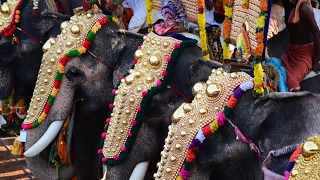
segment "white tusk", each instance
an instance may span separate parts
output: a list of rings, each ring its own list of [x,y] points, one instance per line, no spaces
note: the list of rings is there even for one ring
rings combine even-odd
[[[130,180],[143,180],[145,176],[147,169],[148,169],[149,161],[144,161],[146,162],[141,162],[136,165],[129,179]]]
[[[39,154],[40,153],[52,142],[59,132],[63,125],[64,121],[53,121],[55,122],[51,123],[49,127],[42,137],[31,147],[24,153],[25,158],[26,157],[33,157]]]

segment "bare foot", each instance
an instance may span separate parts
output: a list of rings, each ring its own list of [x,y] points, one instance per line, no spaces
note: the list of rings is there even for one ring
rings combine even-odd
[[[300,87],[294,87],[296,88],[292,88],[291,87],[290,92],[299,92],[300,91]]]

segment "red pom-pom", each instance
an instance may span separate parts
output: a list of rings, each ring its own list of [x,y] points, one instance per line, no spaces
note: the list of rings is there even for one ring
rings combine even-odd
[[[25,108],[20,108],[19,111],[20,114],[25,114],[26,110],[25,112]]]
[[[50,107],[49,103],[46,103],[44,110],[45,113],[48,114],[50,110],[51,106]]]
[[[59,89],[61,84],[61,82],[56,80],[55,82],[54,80],[54,88]]]
[[[16,114],[16,108],[12,108],[11,112],[12,114]]]
[[[206,127],[202,128],[202,131],[205,137],[206,137],[212,134],[210,127],[211,126],[204,126]]]
[[[65,56],[63,56],[60,60],[59,62],[64,66],[66,66],[67,62],[71,59],[71,57]]]
[[[89,49],[91,45],[91,42],[87,39],[85,39],[82,45],[84,47],[87,49]]]
[[[109,20],[107,19],[109,18],[103,18],[99,20],[99,23],[102,25],[107,24]]]
[[[11,37],[10,36],[9,32],[5,32],[4,35],[4,37],[9,38],[7,37]]]
[[[12,114],[8,114],[7,118],[8,120],[12,120],[13,118]]]

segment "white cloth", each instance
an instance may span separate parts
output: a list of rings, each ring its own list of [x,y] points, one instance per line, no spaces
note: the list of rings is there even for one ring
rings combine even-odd
[[[7,123],[3,117],[1,115],[0,118],[0,129],[1,127],[1,126]]]
[[[314,14],[315,19],[317,24],[320,30],[320,9],[317,9],[313,8]]]
[[[128,27],[128,31],[135,33],[137,33],[142,27],[145,24],[147,16],[146,5],[146,1],[144,0],[126,0],[121,4],[126,8],[131,8],[134,12],[134,14],[129,23]]]

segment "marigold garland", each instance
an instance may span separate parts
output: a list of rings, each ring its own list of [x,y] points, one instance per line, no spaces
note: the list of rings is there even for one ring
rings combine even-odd
[[[188,177],[190,173],[189,172],[192,167],[192,163],[194,162],[196,158],[196,154],[202,147],[203,142],[206,138],[207,137],[211,135],[220,127],[222,127],[227,120],[237,103],[240,98],[244,95],[246,91],[253,88],[253,84],[250,80],[249,82],[242,83],[234,92],[229,99],[226,106],[224,107],[223,111],[220,112],[216,119],[214,119],[211,123],[199,130],[195,137],[189,146],[186,154],[186,158],[183,164],[178,176],[175,180],[186,180]]]
[[[60,87],[62,78],[64,74],[65,68],[66,65],[68,61],[74,57],[80,56],[84,53],[89,49],[97,31],[101,28],[101,26],[106,24],[110,21],[116,20],[113,16],[109,15],[108,16],[103,18],[99,19],[89,32],[88,31],[87,37],[82,44],[82,46],[77,49],[72,50],[68,52],[63,56],[60,58],[56,73],[56,75],[52,91],[42,112],[38,119],[37,119],[31,124],[26,124],[22,123],[22,128],[25,129],[30,129],[36,127],[38,127],[42,121],[46,118],[53,104]]]
[[[263,57],[262,57],[265,45],[264,44],[264,37],[265,23],[267,18],[268,12],[267,14],[268,8],[268,1],[266,0],[260,0],[260,4],[259,9],[260,7],[260,13],[258,18],[256,22],[256,34],[257,46],[255,52],[255,59],[253,63],[254,71],[254,83],[255,83],[253,95],[255,97],[262,97],[264,94],[264,86],[263,79],[264,75],[263,70],[261,63],[263,59]]]
[[[153,19],[152,8],[153,10],[153,0],[146,0],[147,17],[148,28],[148,32],[151,32],[153,29],[152,23]]]
[[[248,9],[249,8],[249,4],[248,0],[242,0],[242,8],[244,9]]]
[[[234,4],[234,0],[227,0],[225,6],[225,19],[223,23],[223,37],[224,41],[222,46],[223,48],[223,55],[224,59],[229,59],[231,58],[231,54],[229,49],[229,45],[231,41],[230,36],[231,26],[232,22],[233,8]]]

